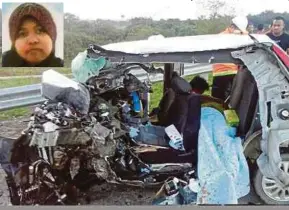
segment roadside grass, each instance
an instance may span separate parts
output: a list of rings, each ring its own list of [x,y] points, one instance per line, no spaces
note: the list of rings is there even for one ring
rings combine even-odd
[[[17,108],[5,111],[0,112],[0,119],[1,121],[6,120],[16,119],[16,118],[28,116],[31,114],[31,109],[30,109],[27,107],[20,107],[22,108]]]
[[[40,83],[41,79],[42,78],[18,78],[16,79],[8,79],[2,80],[0,78],[0,89],[3,88],[8,88],[22,86],[26,85],[30,85]],[[16,108],[4,111],[0,111],[0,120],[5,120],[14,119],[19,117],[28,116],[31,114],[31,109],[28,107],[23,107],[19,108]]]
[[[36,84],[41,82],[41,78],[35,78],[31,77],[29,78],[25,78],[5,79],[0,79],[0,89],[5,88],[17,87],[22,86]],[[29,116],[31,113],[31,108],[29,107],[19,107],[21,108],[16,108],[4,111],[0,111],[0,121],[18,118],[18,117],[22,117]],[[18,74],[20,77],[21,70],[18,71],[19,74]],[[70,73],[72,72],[66,72],[64,71],[65,74]],[[33,75],[36,75],[34,71],[33,70]],[[27,76],[27,74],[23,74],[26,76]],[[61,74],[61,71],[57,71],[60,72]],[[67,76],[70,77],[72,76]],[[1,69],[0,71],[1,73]]]
[[[3,88],[16,87],[26,85],[30,85],[40,83],[41,79],[42,78],[25,78],[21,79],[17,78],[17,79],[0,80],[0,89]],[[12,118],[16,118],[20,117],[29,116],[31,113],[31,108],[27,107],[20,107],[22,108],[17,108],[5,111],[0,111],[0,120],[8,120]],[[153,85],[153,92],[150,96],[150,109],[151,109],[158,106],[160,100],[163,94],[163,82],[155,82]],[[196,75],[192,75],[184,77],[187,81],[189,81]],[[212,83],[212,76],[213,75],[209,74],[208,81],[211,86]],[[210,95],[210,90],[205,92],[205,94]],[[21,72],[21,70],[19,70],[19,75]],[[2,71],[1,69],[0,72]]]
[[[158,82],[154,83],[152,87],[153,89],[153,93],[150,94],[150,110],[151,110],[156,107],[158,106],[159,102],[163,95],[163,83],[161,82]]]
[[[63,67],[47,68],[36,68],[36,67],[32,69],[27,67],[28,68],[18,68],[6,67],[2,67],[0,71],[0,77],[18,76],[23,76],[36,75],[40,75],[45,71],[51,69],[53,69],[58,72],[64,74],[71,74],[71,70],[72,69]]]

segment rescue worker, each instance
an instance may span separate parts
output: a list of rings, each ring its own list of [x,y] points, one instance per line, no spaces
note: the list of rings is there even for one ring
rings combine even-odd
[[[213,65],[213,76],[212,93],[211,95],[216,98],[218,98],[224,101],[228,98],[232,84],[234,76],[235,76],[238,70],[238,66],[232,63],[216,63],[214,64]],[[219,34],[236,34],[245,35],[249,34],[247,30],[248,23],[248,19],[242,16],[238,16],[234,18],[233,17],[231,25],[222,32]]]
[[[212,91],[212,95],[213,97],[221,99],[222,101],[226,101],[227,97],[228,98],[231,88],[234,76],[236,75],[238,70],[238,66],[233,63],[215,63],[217,64],[213,64],[213,78]]]
[[[204,107],[212,107],[218,110],[222,113],[226,107],[226,105],[219,99],[205,94],[205,91],[208,91],[210,87],[207,81],[203,78],[199,76],[195,76],[190,82],[191,88],[192,88],[191,93],[194,94],[198,94],[202,95],[201,98],[201,106]]]
[[[198,94],[202,94],[206,91],[209,90],[209,85],[205,79],[197,75],[197,76],[194,77],[190,82],[190,83],[192,90],[191,92],[194,93]]]
[[[236,17],[232,19],[231,25],[228,27],[222,32],[219,34],[248,34],[247,28],[248,24],[248,19],[246,17],[240,16],[236,16]]]

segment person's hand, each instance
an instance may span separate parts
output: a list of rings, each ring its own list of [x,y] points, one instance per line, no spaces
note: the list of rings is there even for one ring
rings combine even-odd
[[[287,55],[289,55],[289,47],[286,51]]]

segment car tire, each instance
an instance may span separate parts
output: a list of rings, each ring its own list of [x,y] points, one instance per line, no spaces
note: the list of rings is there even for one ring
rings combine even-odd
[[[253,181],[254,188],[256,193],[265,204],[274,205],[289,205],[289,188],[285,191],[287,191],[286,200],[281,200],[283,201],[276,199],[278,198],[274,199],[270,196],[268,195],[268,191],[264,189],[264,184],[268,179],[265,178],[267,177],[264,177],[259,168],[258,168],[255,174]],[[289,163],[289,154],[281,154],[282,163],[287,162]],[[272,184],[272,186],[278,186],[272,182],[274,182],[274,181],[269,179]],[[289,170],[287,170],[287,173],[289,173]],[[274,187],[273,189],[275,189]],[[277,187],[276,188],[277,190]]]

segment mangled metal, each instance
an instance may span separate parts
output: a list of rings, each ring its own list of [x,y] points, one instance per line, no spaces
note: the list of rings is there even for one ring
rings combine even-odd
[[[141,82],[133,75],[129,73],[131,66],[121,65],[100,70],[98,76],[91,76],[84,85],[67,78],[52,70],[48,70],[43,74],[42,85],[42,93],[48,100],[36,108],[27,127],[20,138],[16,140],[12,149],[13,163],[18,166],[16,174],[12,176],[16,186],[10,193],[17,201],[19,193],[25,198],[14,204],[29,205],[35,203],[40,204],[77,203],[78,198],[70,194],[77,195],[77,189],[83,189],[90,186],[91,182],[100,181],[137,186],[156,185],[160,183],[167,177],[173,174],[182,176],[191,170],[192,165],[187,162],[179,163],[147,163],[141,158],[151,155],[150,151],[136,152],[143,147],[141,143],[134,142],[129,138],[128,131],[133,126],[137,128],[148,121],[148,103],[146,95],[151,91],[150,82]],[[23,178],[15,182],[16,177],[28,176],[25,167],[20,165],[25,162],[32,171],[38,170],[33,179],[40,179],[37,183],[27,185]],[[35,194],[29,199],[30,193],[26,192],[33,188],[35,192],[39,188],[47,189],[42,192],[46,197],[50,193],[54,194],[52,200],[43,200]],[[41,176],[42,172],[37,169],[39,161],[45,165],[50,181],[46,181],[46,177]],[[160,149],[169,151],[169,146],[163,148],[158,145],[152,145],[156,154]],[[143,110],[141,114],[139,100],[147,104],[142,107]],[[23,154],[18,151],[24,150]],[[154,71],[149,67],[149,71]]]
[[[275,179],[277,181],[281,182],[284,186],[289,184],[289,176],[279,168],[281,162],[280,151],[280,144],[281,144],[289,140],[289,127],[287,119],[282,119],[282,112],[284,108],[287,109],[289,102],[288,98],[284,95],[288,90],[288,72],[282,70],[282,64],[276,62],[278,61],[270,52],[263,49],[258,49],[253,51],[253,53],[247,53],[243,50],[241,51],[233,52],[232,55],[234,58],[241,59],[251,72],[257,82],[259,95],[259,107],[260,119],[262,126],[262,133],[261,148],[263,152],[258,159],[258,165],[264,176]]]
[[[245,159],[241,154],[241,140],[235,136],[235,129],[229,129],[221,135],[218,128],[222,123],[205,127],[203,119],[200,131],[202,138],[199,148],[199,162],[192,165],[191,153],[179,149],[180,144],[170,145],[167,141],[164,127],[150,124],[148,116],[151,85],[150,80],[142,82],[130,72],[133,63],[122,63],[112,64],[103,55],[111,56],[114,61],[123,56],[127,59],[152,62],[159,59],[163,61],[174,60],[205,60],[213,63],[222,60],[231,61],[244,64],[252,73],[258,85],[259,97],[259,113],[262,126],[261,155],[258,160],[259,168],[265,176],[273,178],[285,186],[289,183],[289,177],[277,167],[281,160],[279,146],[289,140],[288,121],[289,117],[288,102],[288,76],[287,69],[269,49],[267,45],[257,44],[249,37],[238,37],[238,39],[230,37],[230,43],[226,44],[234,49],[220,48],[221,42],[208,51],[208,47],[195,46],[198,52],[193,52],[185,45],[176,45],[178,39],[172,39],[177,53],[168,53],[163,42],[146,51],[151,54],[131,54],[111,51],[93,46],[77,56],[73,63],[73,73],[75,81],[68,79],[51,70],[43,73],[42,92],[48,101],[36,108],[28,126],[13,146],[11,162],[15,168],[8,178],[10,193],[16,204],[28,205],[43,204],[76,204],[77,200],[78,190],[90,185],[91,181],[138,186],[154,186],[165,182],[163,190],[167,191],[162,201],[157,200],[156,204],[178,204],[237,203],[237,199],[247,194],[249,189],[249,177]],[[152,65],[136,64],[149,73],[158,72]],[[186,181],[173,179],[165,181],[167,177],[186,177]],[[232,190],[233,193],[222,194],[221,187]],[[144,50],[141,42],[138,49],[128,48],[134,52]],[[195,179],[194,167],[198,167],[199,180]],[[43,195],[39,196],[34,192],[44,188]],[[49,201],[44,198],[53,193],[53,199]],[[182,40],[183,44],[192,38],[188,37]],[[233,44],[233,40],[242,40]],[[219,142],[212,143],[212,138]],[[244,50],[231,52],[240,48]],[[158,54],[152,49],[158,49]],[[114,48],[114,44],[107,47]],[[211,49],[220,50],[219,53]],[[205,163],[211,166],[206,168]],[[215,129],[215,134],[210,133]]]
[[[192,178],[188,180],[182,180],[175,178],[166,181],[157,193],[153,199],[152,204],[155,205],[195,205],[197,202],[197,193],[199,190],[198,182],[196,179]]]
[[[81,84],[74,81],[53,70],[48,70],[43,73],[42,82],[42,95],[48,99],[57,102],[61,102],[67,104],[71,106],[75,109],[82,114],[87,114],[89,109],[90,103],[90,95],[88,89]]]

